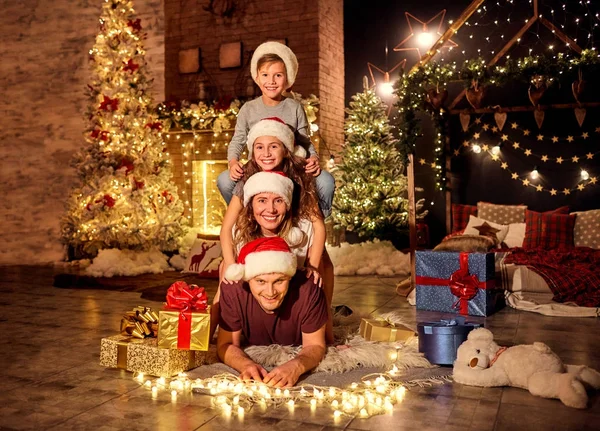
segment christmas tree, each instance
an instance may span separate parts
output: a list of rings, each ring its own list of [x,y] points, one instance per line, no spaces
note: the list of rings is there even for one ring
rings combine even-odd
[[[87,127],[84,137],[88,145],[75,156],[74,163],[81,181],[68,198],[66,214],[61,221],[62,240],[69,248],[71,257],[93,256],[102,248],[112,248],[142,250],[157,248],[164,251],[176,250],[178,240],[184,232],[183,206],[171,181],[171,173],[166,147],[161,135],[162,124],[151,110],[152,101],[148,91],[151,81],[147,76],[145,57],[142,41],[144,37],[139,20],[135,16],[131,0],[105,0],[100,19],[100,31],[89,54],[91,69],[91,79],[87,87],[89,104],[86,115]]]
[[[407,178],[404,174],[404,165],[394,139],[386,112],[387,108],[373,90],[368,88],[365,80],[365,90],[353,96],[347,114],[345,125],[346,140],[337,174],[339,186],[335,194],[333,215],[335,223],[342,226],[347,230],[355,232],[364,239],[384,238],[399,232],[408,232],[408,222]],[[417,216],[422,217],[426,214],[420,211],[424,202],[420,200],[417,204]]]

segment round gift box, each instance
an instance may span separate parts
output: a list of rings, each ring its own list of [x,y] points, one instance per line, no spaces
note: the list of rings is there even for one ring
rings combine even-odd
[[[484,326],[473,322],[439,321],[437,322],[422,322],[417,324],[419,344],[419,352],[424,353],[425,357],[433,364],[442,365],[452,365],[456,359],[457,349],[467,338],[468,333],[475,328]]]

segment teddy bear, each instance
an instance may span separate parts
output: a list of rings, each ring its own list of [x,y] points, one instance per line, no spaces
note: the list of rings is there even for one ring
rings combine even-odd
[[[525,389],[535,396],[559,399],[567,406],[581,409],[587,407],[588,397],[586,388],[600,389],[600,372],[586,366],[564,364],[558,356],[544,343],[536,342],[530,345],[518,345],[510,347],[501,347],[495,342],[492,332],[484,328],[476,328],[469,333],[467,339],[459,346],[453,370],[453,381],[462,384],[483,387],[511,386]]]

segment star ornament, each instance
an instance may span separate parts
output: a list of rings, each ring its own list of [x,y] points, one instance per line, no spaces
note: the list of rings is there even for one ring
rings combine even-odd
[[[419,160],[420,165],[424,165],[426,164],[426,160],[422,158]]]
[[[512,173],[511,176],[513,180],[517,180],[518,178],[518,174],[516,173]]]
[[[579,184],[577,187],[577,188],[579,191],[583,191],[585,187],[585,185],[583,184]]]
[[[444,9],[427,21],[423,21],[417,18],[413,15],[407,12],[405,14],[410,32],[409,36],[392,49],[395,51],[416,51],[420,60],[423,56],[423,53],[430,51],[434,46],[437,50],[454,48],[459,45],[450,39],[445,40],[441,40],[442,32],[442,28],[444,21],[446,10]]]
[[[383,74],[383,84],[390,84],[390,74],[400,68],[404,69],[407,61],[408,60],[404,59],[398,63],[393,67],[387,71],[380,68],[369,62],[367,64],[373,87],[377,85],[374,74],[374,70],[382,74]],[[386,58],[387,56],[387,45],[386,47]]]
[[[543,186],[539,185],[536,186],[536,191],[538,192],[542,192],[543,190]]]
[[[497,239],[497,233],[501,230],[494,228],[486,222],[485,221],[482,225],[478,226],[474,226],[474,228],[478,231],[480,236],[487,236],[492,238]]]
[[[557,194],[557,190],[553,188],[553,189],[550,190],[550,194],[553,196],[556,196]]]

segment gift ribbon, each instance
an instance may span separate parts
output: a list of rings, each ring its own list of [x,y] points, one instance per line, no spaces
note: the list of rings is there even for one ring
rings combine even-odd
[[[180,311],[177,334],[177,349],[190,349],[192,327],[191,326],[192,320],[191,311],[206,311],[208,302],[208,298],[204,288],[196,285],[189,285],[182,281],[177,281],[170,286],[167,292],[167,307]]]
[[[156,337],[158,329],[158,315],[148,307],[139,306],[126,313],[121,320],[121,327],[120,331],[122,335],[126,335],[141,339],[148,337]]]
[[[459,261],[460,265],[459,269],[452,274],[449,279],[445,279],[423,276],[416,276],[416,284],[440,286],[449,286],[452,294],[459,298],[452,306],[453,309],[459,309],[460,314],[468,315],[468,302],[475,297],[479,289],[490,289],[494,287],[494,280],[484,281],[479,281],[477,275],[473,274],[469,274],[468,263],[468,259],[469,253],[465,252],[461,252],[459,256]]]

